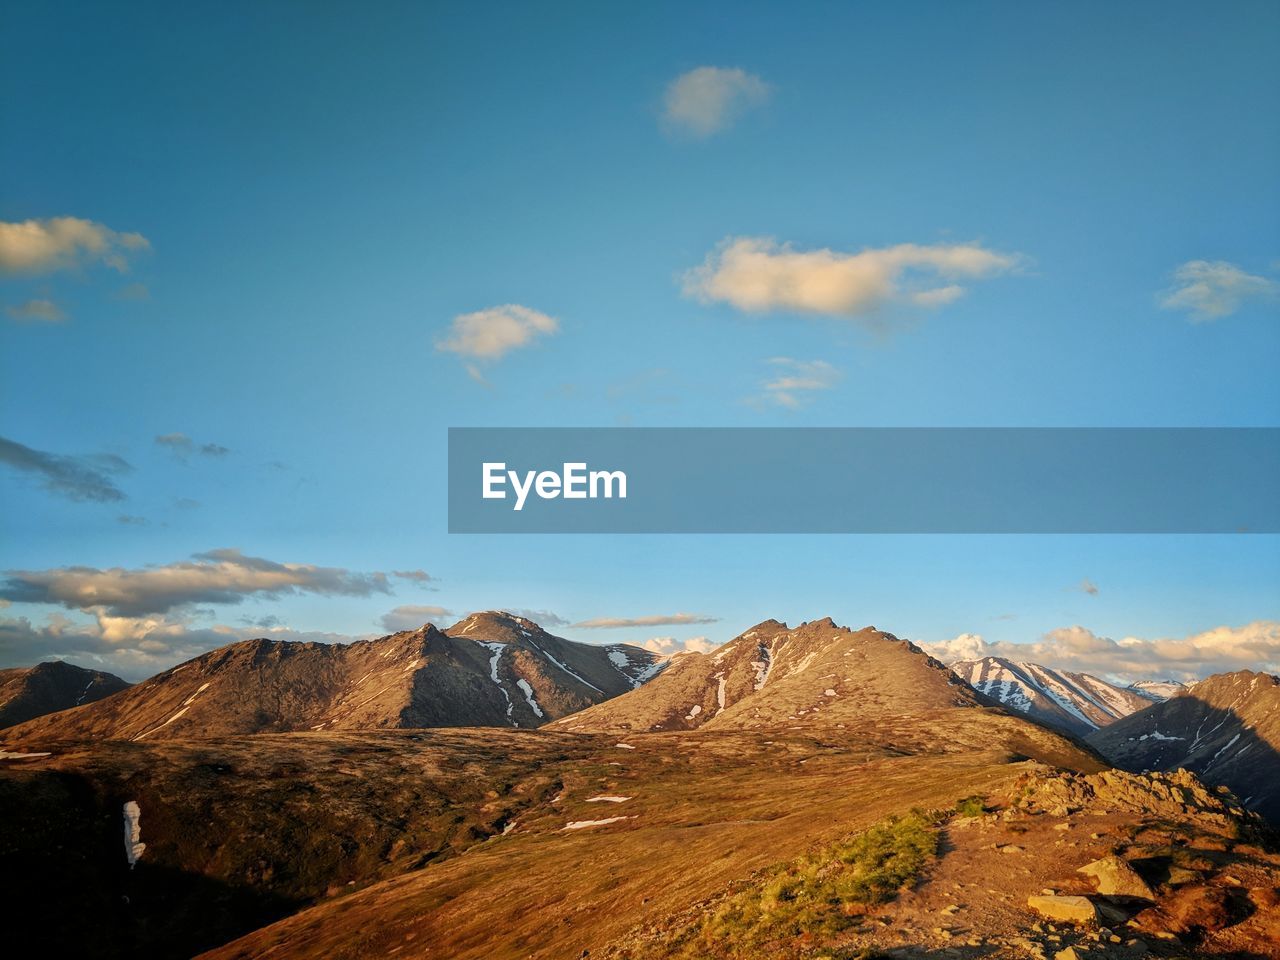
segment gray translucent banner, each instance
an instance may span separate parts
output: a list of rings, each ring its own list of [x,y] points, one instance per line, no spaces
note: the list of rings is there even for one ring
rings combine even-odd
[[[829,428],[454,428],[449,431],[449,531],[458,533],[1280,533],[1280,428],[957,429]]]

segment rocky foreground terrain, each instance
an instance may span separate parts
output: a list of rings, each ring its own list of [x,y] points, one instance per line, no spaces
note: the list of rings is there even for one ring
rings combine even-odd
[[[664,669],[619,647],[579,660],[524,620],[480,614],[442,632],[430,628],[357,646],[327,671],[293,672],[314,653],[239,644],[207,656],[226,657],[203,677],[238,677],[236,689],[179,669],[104,701],[0,732],[0,895],[8,910],[7,942],[19,955],[152,958],[583,958],[980,958],[1276,957],[1280,863],[1269,827],[1234,796],[1185,773],[1116,772],[1085,743],[999,706],[908,642],[871,628],[853,631],[822,619],[793,628],[768,620],[711,653],[675,656]],[[398,729],[404,723],[467,703],[464,692],[484,699],[486,728]],[[549,722],[535,730],[500,696],[522,691],[526,680]],[[412,696],[419,656],[458,686],[437,682],[434,706]],[[567,674],[560,706],[534,667]],[[281,716],[304,729],[264,733]],[[569,714],[569,697],[591,701]],[[592,701],[590,688],[618,695]]]
[[[83,668],[59,661],[49,661],[30,668],[0,669],[0,728],[9,727],[48,714],[95,702],[129,687],[127,682],[112,674]]]

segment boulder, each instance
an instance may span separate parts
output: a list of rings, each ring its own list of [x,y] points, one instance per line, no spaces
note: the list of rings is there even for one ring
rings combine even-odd
[[[1151,907],[1139,913],[1132,921],[1134,928],[1151,932],[1163,938],[1199,932],[1214,932],[1232,925],[1241,918],[1242,909],[1223,888],[1203,885],[1189,885],[1180,887],[1157,907]]]
[[[1095,923],[1098,917],[1096,908],[1092,901],[1083,896],[1049,895],[1033,895],[1027,901],[1028,907],[1047,919],[1069,923]]]
[[[1164,910],[1183,929],[1213,932],[1234,924],[1239,918],[1240,911],[1229,893],[1222,888],[1202,885],[1181,886],[1163,905]]]
[[[1123,896],[1151,900],[1155,900],[1155,893],[1128,862],[1117,856],[1111,855],[1092,862],[1078,869],[1078,872],[1094,878],[1098,893],[1107,896]]]

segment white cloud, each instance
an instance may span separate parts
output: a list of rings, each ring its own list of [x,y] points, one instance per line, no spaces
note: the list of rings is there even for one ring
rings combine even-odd
[[[447,333],[435,341],[437,350],[479,360],[496,361],[511,351],[529,345],[535,338],[553,335],[559,331],[559,321],[543,313],[521,305],[507,304],[455,317]],[[484,382],[478,369],[469,364],[468,371],[473,377]]]
[[[39,274],[99,263],[121,272],[127,272],[129,258],[140,251],[150,249],[149,241],[139,233],[114,231],[102,224],[75,217],[57,217],[48,219],[17,222],[0,222],[0,273],[17,274]]]
[[[235,549],[221,549],[195,555],[192,560],[138,569],[70,567],[33,571],[9,570],[0,582],[0,595],[13,602],[52,604],[119,617],[139,618],[199,604],[237,604],[252,596],[271,598],[302,592],[319,595],[369,596],[375,593],[391,593],[386,573],[362,573],[298,563],[282,563],[245,555]]]
[[[775,357],[767,361],[778,369],[778,373],[774,378],[763,383],[764,398],[769,402],[791,409],[799,408],[813,392],[832,389],[841,377],[840,371],[831,364],[821,360],[803,361],[785,357]]]
[[[700,636],[679,640],[670,636],[651,637],[638,645],[645,649],[663,655],[669,655],[685,652],[707,653],[719,646],[704,636]]]
[[[963,634],[951,640],[922,646],[932,655],[945,662],[993,656],[1038,663],[1050,667],[1110,677],[1126,682],[1144,679],[1196,680],[1215,673],[1249,669],[1280,673],[1280,621],[1261,620],[1236,627],[1224,625],[1182,638],[1107,638],[1079,625],[1052,630],[1033,643],[990,642],[976,634]]]
[[[850,253],[823,249],[801,252],[767,237],[730,237],[709,253],[704,263],[683,275],[683,294],[706,303],[723,302],[748,313],[787,310],[850,318],[867,315],[889,304],[933,308],[952,302],[966,291],[956,280],[978,280],[1008,272],[1020,265],[1021,257],[992,251],[975,244],[931,245],[905,244]]]
[[[422,605],[402,605],[396,607],[381,617],[379,622],[382,628],[392,633],[409,630],[417,630],[428,622],[439,626],[452,616],[452,611],[440,606]]]
[[[1211,321],[1233,314],[1248,302],[1275,300],[1280,293],[1280,283],[1265,277],[1249,274],[1231,262],[1195,260],[1180,265],[1174,272],[1175,285],[1162,296],[1161,306],[1166,309],[1188,312],[1193,322]]]
[[[187,616],[120,617],[93,610],[94,621],[83,621],[56,614],[37,626],[25,617],[0,617],[0,667],[27,666],[44,660],[57,659],[112,672],[128,679],[138,680],[208,651],[241,640],[260,638],[306,642],[343,643],[372,637],[295,630],[275,622],[264,630],[260,624],[236,627],[221,624],[198,626]]]
[[[702,66],[682,74],[670,83],[666,91],[664,118],[669,126],[700,138],[705,138],[727,129],[746,109],[760,105],[768,99],[770,88],[762,79],[741,69]]]
[[[681,613],[668,615],[654,615],[631,618],[603,617],[591,619],[572,624],[575,629],[612,629],[651,626],[705,624],[716,622],[719,618],[699,614]]]
[[[61,323],[67,319],[65,312],[53,301],[46,299],[33,299],[21,304],[6,307],[6,313],[12,318],[20,322],[30,322]]]

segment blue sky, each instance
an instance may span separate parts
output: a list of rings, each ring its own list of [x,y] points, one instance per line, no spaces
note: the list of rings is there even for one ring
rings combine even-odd
[[[0,569],[41,575],[8,587],[0,662],[91,657],[136,676],[274,616],[277,636],[381,633],[380,619],[396,606],[551,610],[565,635],[594,642],[706,636],[721,642],[764,617],[870,623],[928,643],[981,634],[986,643],[1033,642],[1038,657],[1132,674],[1108,646],[1077,654],[1050,641],[1076,624],[1100,638],[1199,638],[1150,668],[1185,672],[1280,660],[1280,545],[1274,537],[451,537],[445,533],[445,429],[462,425],[1279,426],[1280,125],[1274,118],[1280,8],[1243,2],[1095,4],[427,4],[11,5],[0,16],[1,164],[0,233],[0,436],[17,445],[0,464]],[[84,566],[155,597],[131,572],[178,563],[197,581],[230,577],[232,589],[127,615],[58,588],[60,568]],[[727,257],[747,237],[777,280],[751,305]],[[240,560],[191,557],[222,548],[304,569],[267,591]],[[423,570],[433,580],[331,581],[310,567],[369,573]],[[712,621],[575,629],[590,618],[674,620],[677,612]],[[124,499],[84,500],[83,477],[82,468],[103,479]],[[458,341],[456,318],[474,314],[492,339]],[[552,325],[540,330],[495,309],[518,304]],[[940,271],[941,251],[968,252],[967,266]],[[826,294],[819,253],[829,250],[836,292]]]

